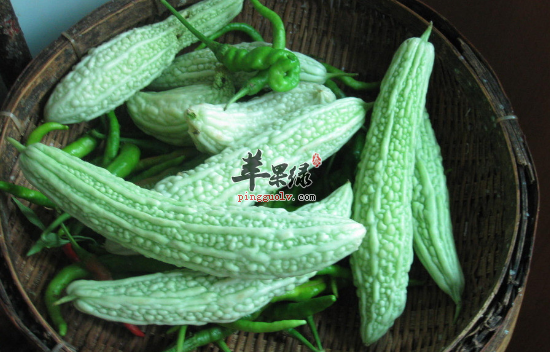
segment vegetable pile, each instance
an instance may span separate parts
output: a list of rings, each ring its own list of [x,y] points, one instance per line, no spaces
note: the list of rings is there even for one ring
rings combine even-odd
[[[324,350],[313,317],[336,303],[340,292],[355,287],[359,299],[360,333],[365,346],[377,342],[392,326],[405,307],[413,250],[441,289],[454,300],[459,315],[464,279],[454,244],[446,184],[441,155],[426,109],[426,97],[435,54],[429,41],[432,25],[419,37],[410,38],[400,46],[380,83],[363,82],[325,62],[286,49],[286,32],[281,18],[257,0],[250,0],[256,10],[273,24],[273,43],[266,43],[249,24],[232,22],[242,8],[244,0],[204,0],[179,12],[163,0],[159,1],[174,14],[162,22],[130,30],[93,49],[56,87],[44,110],[45,123],[33,130],[25,145],[10,139],[19,152],[22,172],[36,190],[1,181],[0,189],[12,194],[18,206],[43,233],[27,254],[31,256],[47,248],[61,247],[72,263],[63,268],[51,281],[44,295],[51,322],[63,337],[69,328],[61,313],[60,304],[71,302],[81,312],[126,325],[133,334],[144,336],[138,325],[166,325],[178,335],[171,351],[188,351],[213,342],[223,351],[229,351],[224,339],[236,331],[287,333],[313,351]],[[46,134],[88,120],[89,131],[62,149],[39,143]],[[253,43],[219,44],[215,39],[233,29],[251,36]],[[48,226],[18,198],[51,209],[58,216]],[[352,89],[372,91],[377,97],[371,102],[348,96],[339,88],[342,84]],[[315,341],[309,341],[299,330],[307,324]],[[200,40],[206,48],[188,49]]]

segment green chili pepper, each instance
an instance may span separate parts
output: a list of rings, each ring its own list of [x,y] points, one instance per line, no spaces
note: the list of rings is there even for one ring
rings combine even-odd
[[[320,270],[315,274],[318,275],[331,275],[329,276],[352,280],[353,279],[351,271],[351,269],[342,266],[340,265],[334,264]]]
[[[107,116],[109,129],[104,152],[103,161],[103,165],[106,166],[115,158],[119,151],[120,145],[120,125],[114,111],[108,111]]]
[[[256,79],[253,84],[254,90],[249,87],[245,88],[247,95],[256,94],[267,83],[272,90],[282,92],[290,90],[294,88],[298,85],[300,78],[300,63],[295,54],[284,49],[284,35],[276,34],[277,42],[277,47],[259,47],[249,51],[226,44],[221,44],[211,40],[198,31],[178,12],[165,0],[160,0],[185,27],[207,46],[215,55],[218,60],[231,71],[235,72],[240,71],[250,72],[259,71],[260,79]],[[258,5],[258,2],[253,2],[254,7]],[[261,87],[257,88],[261,83],[265,83]],[[278,47],[283,43],[283,48]],[[273,20],[271,14],[269,20]],[[281,31],[278,27],[276,30]]]
[[[308,300],[318,295],[327,289],[327,284],[326,279],[322,277],[318,277],[310,280],[307,282],[296,287],[292,290],[282,295],[274,297],[271,301],[272,303],[286,300],[298,302]]]
[[[151,156],[146,158],[142,158],[136,166],[133,172],[139,172],[154,166],[173,159],[180,156],[184,155],[191,156],[196,155],[198,151],[194,148],[180,148],[165,154]]]
[[[3,181],[0,181],[0,190],[4,191],[14,196],[28,201],[34,204],[50,208],[55,208],[56,206],[49,198],[42,193],[36,190],[31,189],[26,187]]]
[[[292,303],[280,303],[271,305],[263,311],[262,315],[273,320],[281,320],[304,319],[322,311],[333,305],[336,300],[336,296],[332,295],[323,296],[304,301]]]
[[[282,320],[271,322],[262,322],[239,319],[239,320],[233,322],[225,323],[219,323],[221,326],[232,329],[249,332],[257,333],[261,333],[274,332],[288,329],[293,328],[304,325],[307,323],[305,320]]]
[[[69,128],[68,126],[55,122],[50,121],[43,124],[34,129],[28,137],[26,145],[34,144],[35,143],[39,143],[44,137],[48,133],[55,130],[68,130]]]
[[[270,21],[273,27],[273,34],[272,47],[276,49],[286,49],[286,33],[283,21],[277,13],[272,10],[261,4],[259,0],[250,0],[255,9],[264,17]]]
[[[55,275],[53,279],[49,283],[46,289],[44,298],[47,311],[56,329],[62,337],[66,335],[67,329],[67,324],[62,315],[60,306],[54,303],[60,299],[63,290],[72,282],[78,279],[83,279],[91,277],[90,272],[78,264],[72,264],[65,267]]]
[[[339,80],[347,86],[353,89],[358,90],[374,90],[380,88],[380,82],[367,82],[359,81],[355,79],[345,72],[327,63],[323,63],[323,64],[329,73],[338,74],[342,74],[334,77],[334,78]]]
[[[324,85],[332,91],[338,99],[341,99],[346,97],[347,96],[339,86],[331,79],[327,79],[324,84]]]
[[[129,143],[124,143],[121,148],[119,153],[114,159],[106,168],[110,172],[115,175],[123,178],[129,175],[135,168],[139,161],[141,152],[139,148],[135,144]]]
[[[77,157],[82,158],[94,151],[98,144],[99,144],[97,139],[90,134],[88,133],[63,148],[63,150],[69,154]]]
[[[182,165],[183,161],[187,159],[187,155],[182,155],[169,160],[165,161],[157,165],[155,165],[146,170],[145,170],[140,173],[129,178],[129,182],[138,182],[149,178],[161,173],[166,170],[178,165]]]
[[[256,29],[247,23],[233,22],[228,24],[218,31],[208,37],[211,40],[215,40],[225,34],[232,31],[239,31],[244,33],[248,35],[252,41],[258,41],[263,42],[264,40],[260,33]],[[195,49],[198,50],[205,48],[206,46],[203,42]]]

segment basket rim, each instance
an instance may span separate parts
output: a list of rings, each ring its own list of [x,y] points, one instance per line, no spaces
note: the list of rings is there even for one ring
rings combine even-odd
[[[445,18],[430,7],[419,0],[383,0],[384,2],[396,5],[425,22],[433,22],[435,29],[443,40],[464,59],[465,67],[472,73],[490,103],[505,138],[512,162],[517,189],[516,227],[513,231],[512,243],[507,254],[507,266],[503,268],[490,294],[476,315],[446,348],[445,351],[451,351],[461,343],[479,347],[489,344],[497,338],[501,324],[488,324],[489,320],[505,321],[515,302],[520,298],[528,277],[539,213],[539,187],[537,174],[533,159],[512,106],[501,84],[492,68],[475,47]],[[52,346],[60,346],[70,351],[70,346],[55,331],[37,309],[17,279],[17,274],[11,259],[2,225],[0,228],[0,252],[5,263],[0,268],[0,277],[10,276],[11,280],[8,284],[0,279],[0,304],[12,321],[35,346],[46,351]],[[5,140],[6,126],[12,122],[21,133],[29,121],[22,121],[11,112],[11,108],[19,103],[18,97],[23,94],[16,91],[19,86],[33,78],[44,62],[52,60],[55,53],[59,53],[61,48],[72,48],[76,57],[80,56],[78,47],[66,36],[60,36],[33,59],[17,80],[8,94],[0,111],[4,115],[10,118],[4,124],[0,139]],[[83,35],[90,29],[85,19],[95,15],[102,19],[94,25],[99,25],[139,2],[151,4],[157,17],[163,12],[156,3],[149,0],[117,0],[100,6],[65,32],[75,36]],[[46,333],[40,335],[25,325],[24,319],[13,310],[12,292],[17,292],[26,304],[27,312]],[[497,298],[504,299],[506,304],[502,306]],[[198,1],[190,1],[187,6]]]

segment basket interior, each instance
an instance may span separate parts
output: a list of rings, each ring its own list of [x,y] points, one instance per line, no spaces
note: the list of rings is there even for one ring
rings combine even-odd
[[[341,292],[342,298],[331,308],[316,318],[325,349],[329,351],[436,351],[460,343],[464,331],[479,318],[504,276],[503,269],[509,258],[518,217],[517,188],[514,168],[507,143],[487,96],[476,77],[448,40],[439,33],[436,27],[431,37],[437,56],[429,90],[427,105],[443,154],[452,204],[452,214],[457,248],[466,279],[463,309],[457,321],[453,322],[455,305],[429,278],[423,286],[410,287],[406,310],[386,336],[376,344],[368,348],[362,345],[358,334],[359,318],[354,290]],[[398,3],[391,1],[269,1],[263,2],[282,16],[287,28],[287,46],[350,72],[358,73],[358,79],[376,81],[382,78],[393,54],[404,39],[422,34],[430,19],[423,19]],[[45,287],[54,274],[68,262],[57,248],[29,257],[24,256],[39,235],[39,230],[29,224],[7,197],[1,194],[3,243],[7,262],[13,272],[14,285],[21,293],[20,304],[26,304],[41,331],[34,332],[45,340],[61,341],[48,324],[42,295]],[[24,122],[20,128],[24,136],[41,121],[40,112],[54,84],[78,59],[67,43],[60,38],[39,56],[8,98],[5,106]],[[81,351],[160,351],[175,338],[165,336],[166,327],[147,326],[145,338],[132,337],[121,325],[100,320],[80,313],[66,305],[62,310],[70,325],[64,340]],[[103,7],[78,24],[79,28],[85,28],[76,39],[83,50],[132,26],[154,21],[159,11],[148,1],[127,1],[113,15]],[[282,334],[253,334],[239,333],[228,338],[228,345],[235,351],[304,351],[304,347]],[[2,134],[0,174],[1,179],[28,185],[19,171],[16,151],[5,143],[5,136],[24,140],[13,120],[6,119]],[[254,25],[269,42],[272,28],[245,2],[245,8],[236,20]],[[70,131],[49,134],[46,142],[61,147],[78,135],[87,127],[82,124],[73,126]],[[411,275],[421,278],[429,277],[419,263],[415,262]],[[238,41],[246,38],[237,35],[226,35],[224,41]],[[364,92],[360,97],[372,102],[373,97]],[[45,217],[53,215],[36,207]],[[358,93],[347,90],[350,95]]]

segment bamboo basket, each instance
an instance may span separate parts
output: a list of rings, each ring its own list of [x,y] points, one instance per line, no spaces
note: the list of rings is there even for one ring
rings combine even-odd
[[[346,292],[336,305],[315,318],[327,352],[378,351],[495,351],[503,348],[520,306],[531,259],[538,207],[538,186],[534,166],[512,107],[493,72],[472,46],[440,15],[416,0],[324,1],[319,0],[285,1],[265,0],[265,4],[280,14],[286,24],[288,47],[320,59],[351,72],[358,72],[360,80],[373,81],[381,79],[396,48],[405,38],[421,35],[430,20],[435,26],[430,40],[436,48],[437,57],[430,85],[427,106],[440,142],[447,170],[457,248],[466,278],[463,309],[457,321],[453,322],[454,304],[430,279],[425,285],[410,288],[406,309],[390,331],[376,344],[368,348],[362,345],[358,331],[359,319],[355,294]],[[68,305],[62,310],[70,324],[68,334],[63,338],[57,334],[48,321],[43,299],[44,288],[55,273],[68,262],[59,250],[51,249],[30,257],[24,255],[39,236],[5,194],[0,194],[1,212],[0,243],[2,262],[0,269],[2,305],[19,330],[41,351],[161,351],[175,339],[165,336],[166,327],[147,326],[145,338],[133,337],[120,325],[81,314]],[[43,106],[54,86],[89,49],[130,28],[154,22],[167,16],[167,12],[158,2],[149,0],[115,0],[104,5],[83,19],[52,43],[31,62],[11,90],[1,110],[2,118],[0,141],[0,178],[28,186],[18,167],[16,150],[6,142],[7,136],[24,141],[32,129],[41,122]],[[305,347],[282,334],[253,334],[239,333],[228,337],[227,344],[236,352],[306,351]],[[271,27],[245,1],[245,8],[236,20],[250,23],[260,30],[266,40],[271,40]],[[45,142],[62,147],[86,130],[86,124],[79,124],[66,131],[49,134]],[[217,351],[216,347],[209,345],[200,351]],[[414,263],[413,270],[422,273],[419,263]],[[243,40],[237,36],[228,35],[226,40]]]

